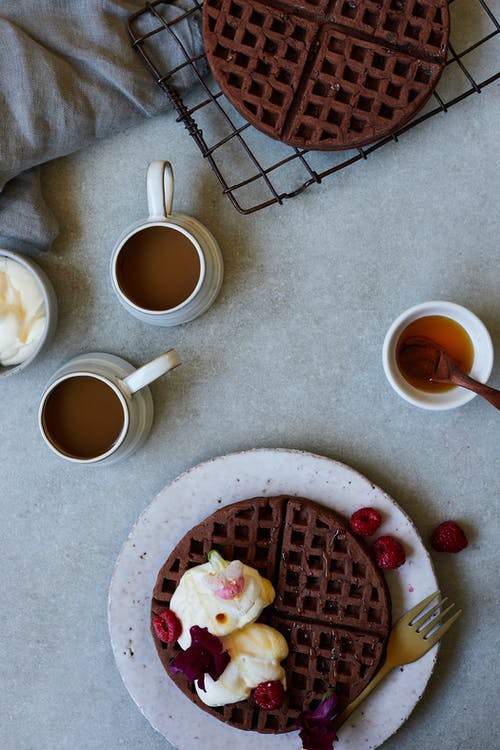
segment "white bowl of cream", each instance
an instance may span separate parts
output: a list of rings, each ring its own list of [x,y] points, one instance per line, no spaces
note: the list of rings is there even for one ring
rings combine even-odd
[[[0,377],[4,377],[20,371],[32,362],[52,338],[57,322],[57,301],[53,287],[49,279],[36,263],[13,251],[0,248]]]

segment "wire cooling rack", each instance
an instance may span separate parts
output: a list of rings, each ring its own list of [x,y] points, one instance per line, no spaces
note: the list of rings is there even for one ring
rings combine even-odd
[[[183,10],[174,18],[167,11],[172,3],[156,0],[148,3],[129,18],[129,31],[133,45],[177,111],[177,121],[183,124],[218,178],[224,193],[239,212],[247,214],[297,195],[310,186],[361,160],[365,160],[384,145],[396,142],[403,133],[439,113],[446,113],[449,108],[500,78],[500,26],[493,10],[495,0],[449,0],[451,29],[448,58],[442,77],[430,100],[417,116],[393,135],[382,139],[367,147],[338,152],[307,151],[291,147],[274,140],[254,128],[231,105],[208,72],[206,56],[202,53],[192,57],[182,40],[190,37],[185,24],[200,23],[203,2],[196,0],[183,0]],[[171,70],[160,70],[156,61],[162,59],[161,51],[173,44],[178,46],[182,62]],[[185,96],[181,94],[181,81],[185,82],[188,72],[196,83]]]

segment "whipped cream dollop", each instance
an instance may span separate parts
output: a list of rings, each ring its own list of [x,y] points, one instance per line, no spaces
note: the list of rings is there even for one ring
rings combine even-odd
[[[41,288],[35,276],[23,265],[8,257],[0,257],[0,364],[4,366],[17,365],[26,360],[35,350],[43,334],[46,323],[46,308]]]
[[[227,635],[255,621],[261,613],[275,598],[275,592],[271,582],[264,578],[253,568],[243,565],[242,574],[244,581],[242,591],[232,598],[224,599],[217,595],[211,581],[217,574],[211,564],[207,562],[190,569],[182,576],[170,602],[170,607],[182,623],[182,633],[178,640],[179,645],[184,649],[189,648],[191,641],[190,630],[191,626],[207,627],[210,633],[219,637]]]
[[[221,676],[215,682],[209,675],[205,675],[205,691],[201,690],[195,681],[195,686],[199,697],[207,706],[220,706],[247,699],[252,691],[259,683],[267,681],[280,681],[286,690],[285,670],[279,663],[288,656],[288,646],[285,638],[275,628],[259,623],[253,623],[221,638],[224,650],[229,652],[231,660]]]

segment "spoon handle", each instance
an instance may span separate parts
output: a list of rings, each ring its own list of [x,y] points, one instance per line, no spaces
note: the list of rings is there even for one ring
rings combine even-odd
[[[457,367],[453,366],[449,368],[449,381],[458,386],[466,388],[473,391],[480,396],[489,402],[498,409],[500,409],[500,391],[474,379],[464,373]]]

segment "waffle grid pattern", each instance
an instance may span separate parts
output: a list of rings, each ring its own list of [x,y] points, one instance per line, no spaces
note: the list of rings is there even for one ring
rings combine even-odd
[[[404,3],[399,0],[335,0],[324,10],[316,8],[313,13],[308,3],[294,4],[281,0],[276,8],[273,3],[245,0],[204,0],[204,37],[211,69],[219,84],[237,110],[255,126],[272,137],[294,146],[317,149],[342,149],[368,143],[391,132],[411,117],[428,99],[443,69],[448,41],[448,16],[446,0],[423,0]],[[383,101],[382,79],[392,91],[392,102]],[[364,96],[365,77],[380,84]],[[311,91],[317,78],[325,84],[317,87],[312,102]]]
[[[397,57],[388,50],[362,40],[355,40],[329,27],[306,83],[304,98],[294,122],[294,130],[289,134],[292,141],[321,143],[339,141],[344,143],[358,134],[360,138],[375,138],[407,115],[408,104],[420,108],[429,96],[429,90],[438,80],[442,66],[430,63],[423,63],[418,59],[399,53]]]
[[[316,24],[304,18],[287,16],[275,9],[232,0],[209,0],[215,5],[206,5],[206,22],[215,42],[213,54],[219,61],[230,96],[237,96],[240,91],[243,96],[243,106],[246,113],[260,122],[271,132],[283,130],[287,113],[292,105],[295,93],[290,66],[305,67],[309,48],[316,35]]]
[[[245,509],[235,513],[231,510],[221,509],[214,518],[211,517],[197,527],[179,543],[165,564],[158,579],[153,595],[157,601],[168,603],[182,574],[190,568],[207,562],[208,554],[211,549],[215,549],[227,560],[237,559],[252,566],[263,576],[272,581],[275,577],[279,540],[278,532],[280,527],[283,510],[283,501],[278,501],[270,505]]]
[[[446,2],[436,2],[432,0],[365,0],[361,3],[354,0],[336,0],[331,15],[332,21],[357,31],[361,34],[380,39],[389,44],[395,44],[401,49],[413,52],[419,56],[425,55],[439,62],[443,61],[447,44],[446,24],[447,8]]]
[[[305,706],[322,695],[334,685],[341,704],[346,705],[358,695],[366,684],[368,675],[374,675],[374,663],[378,664],[383,655],[385,639],[375,634],[356,632],[333,627],[326,629],[318,625],[309,623],[305,625],[299,622],[291,626],[290,620],[273,617],[273,624],[286,638],[290,646],[290,654],[286,666],[288,682],[296,687],[289,697],[285,717],[280,717],[284,728],[293,729],[296,725],[296,718]],[[269,718],[262,711],[258,717],[261,731],[266,728],[266,724],[276,722],[276,717]]]
[[[246,701],[217,708],[209,708],[199,700],[194,689],[182,675],[169,675],[181,690],[202,709],[232,726],[267,733],[279,733],[295,730],[298,713],[330,688],[336,688],[341,704],[346,704],[358,694],[374,674],[382,657],[391,619],[389,595],[382,575],[376,568],[364,546],[357,540],[334,512],[306,499],[282,497],[256,498],[222,508],[188,533],[172,552],[159,573],[153,594],[152,617],[167,606],[181,576],[190,567],[206,562],[208,551],[214,547],[227,559],[239,559],[256,568],[274,584],[276,592],[275,602],[264,610],[260,619],[281,631],[290,645],[290,653],[284,665],[287,673],[287,701],[281,710],[261,711]],[[178,646],[164,644],[154,637],[157,650],[166,670],[177,652]]]
[[[286,508],[279,577],[280,582],[274,607],[278,614],[294,618],[300,617],[364,631],[379,633],[386,637],[390,626],[388,602],[378,574],[374,575],[372,560],[356,539],[339,524],[336,518],[322,512],[320,507],[289,499]]]
[[[273,141],[239,118],[218,87],[206,78],[206,58],[204,54],[195,56],[182,44],[180,32],[203,8],[203,0],[184,0],[185,13],[174,21],[166,18],[165,11],[169,3],[164,0],[152,0],[129,17],[129,32],[133,46],[156,82],[173,106],[181,123],[214,173],[224,194],[239,213],[248,214],[296,196],[312,186],[325,185],[339,172],[361,161],[369,163],[383,147],[403,149],[399,157],[404,159],[404,134],[427,120],[448,112],[466,98],[484,90],[500,78],[498,46],[500,42],[500,23],[492,0],[449,0],[451,30],[448,56],[444,72],[430,100],[421,112],[395,133],[378,140],[368,147],[357,147],[346,152],[309,152]],[[174,44],[180,48],[184,61],[174,69],[165,68],[160,62],[163,48]],[[199,85],[186,97],[179,87],[180,77],[188,70]],[[317,3],[301,1],[301,5],[316,8]],[[343,14],[348,15],[353,10],[346,7]],[[416,7],[415,16],[419,18],[420,9]],[[438,116],[434,128],[442,121]]]

